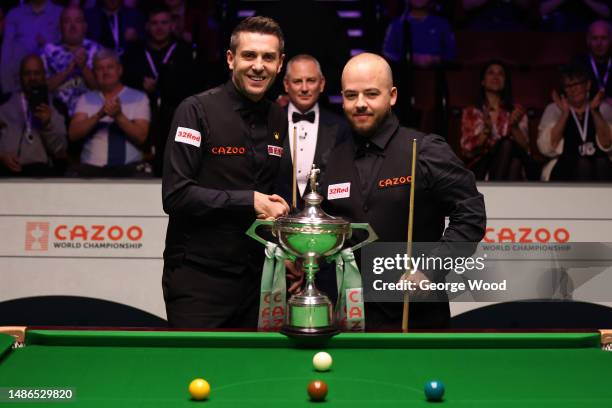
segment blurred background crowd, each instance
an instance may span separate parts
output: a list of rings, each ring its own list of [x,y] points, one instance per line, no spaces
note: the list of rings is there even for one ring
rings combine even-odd
[[[480,180],[612,181],[611,148],[601,140],[610,140],[612,129],[612,69],[611,30],[612,6],[609,0],[394,0],[349,1],[127,0],[3,0],[0,6],[0,176],[52,177],[160,177],[164,150],[174,110],[185,97],[225,82],[229,78],[225,56],[231,30],[239,20],[256,13],[276,18],[285,33],[287,58],[306,52],[319,60],[328,85],[320,103],[340,112],[340,73],[349,56],[365,51],[382,54],[391,63],[400,97],[396,112],[405,125],[442,135]],[[269,96],[283,105],[286,101],[279,79]]]

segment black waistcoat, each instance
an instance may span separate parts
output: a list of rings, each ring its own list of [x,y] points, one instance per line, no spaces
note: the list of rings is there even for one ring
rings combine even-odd
[[[280,163],[279,150],[283,145],[287,127],[286,114],[278,105],[268,102],[255,105],[246,100],[242,101],[230,82],[195,96],[205,115],[201,120],[202,126],[201,166],[197,179],[199,186],[219,190],[252,190],[271,195]],[[235,208],[221,208],[210,211],[204,216],[171,216],[167,232],[165,259],[185,259],[224,270],[242,271],[246,265],[255,265],[260,268],[264,250],[263,246],[244,234],[256,217],[253,207]],[[255,143],[253,138],[251,125],[264,124],[265,138]],[[260,160],[256,159],[256,149]]]

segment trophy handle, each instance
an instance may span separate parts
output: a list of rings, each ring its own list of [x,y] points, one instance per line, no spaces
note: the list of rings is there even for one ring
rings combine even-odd
[[[368,244],[377,240],[378,236],[372,228],[368,223],[351,223],[351,229],[362,229],[368,231],[368,237],[364,240],[351,248],[351,251],[355,252],[358,249]]]
[[[246,232],[247,235],[259,242],[265,246],[267,245],[267,241],[258,235],[256,231],[257,228],[262,225],[266,225],[273,226],[274,221],[262,220],[255,220],[248,230]]]

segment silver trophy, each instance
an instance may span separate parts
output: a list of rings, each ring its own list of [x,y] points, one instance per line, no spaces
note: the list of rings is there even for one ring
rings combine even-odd
[[[256,234],[256,229],[263,225],[268,226],[283,250],[301,260],[305,275],[305,281],[302,290],[287,301],[286,320],[281,332],[293,336],[330,336],[340,331],[335,323],[332,303],[327,295],[317,289],[314,282],[315,276],[319,269],[319,260],[333,255],[341,251],[346,240],[350,238],[353,229],[362,229],[368,231],[368,237],[351,249],[355,250],[377,239],[377,235],[367,223],[351,223],[341,218],[328,215],[319,207],[324,199],[317,191],[318,186],[317,179],[319,171],[314,165],[310,175],[310,191],[304,198],[306,208],[297,214],[279,218],[274,221],[256,220],[246,233],[265,246],[268,242]]]

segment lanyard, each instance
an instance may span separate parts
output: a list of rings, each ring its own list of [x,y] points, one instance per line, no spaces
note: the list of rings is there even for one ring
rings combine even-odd
[[[156,80],[159,76],[159,73],[151,55],[148,50],[145,50],[146,57],[151,70]],[[165,55],[162,61],[162,65],[165,65],[168,61],[172,55],[176,47],[177,43],[174,43],[168,50]]]
[[[32,115],[28,106],[27,100],[24,93],[22,93],[21,96],[21,100],[22,110],[24,117],[24,121],[25,125],[24,134],[25,134],[27,139],[31,138],[32,134]]]
[[[603,81],[600,77],[599,72],[592,56],[590,56],[590,60],[593,72],[598,82],[598,84],[601,89],[605,89],[607,83],[610,70],[612,66],[612,57],[608,57],[608,62],[605,73],[603,79]]]
[[[119,43],[119,27],[118,14],[113,12],[112,16],[109,16],[109,20],[108,21],[111,31],[115,45],[115,48],[118,49],[120,44]]]
[[[581,138],[583,142],[586,142],[588,126],[589,113],[590,111],[588,107],[588,105],[585,110],[583,125],[581,126],[576,114],[575,110],[572,108],[570,108],[572,115],[579,132]]]

